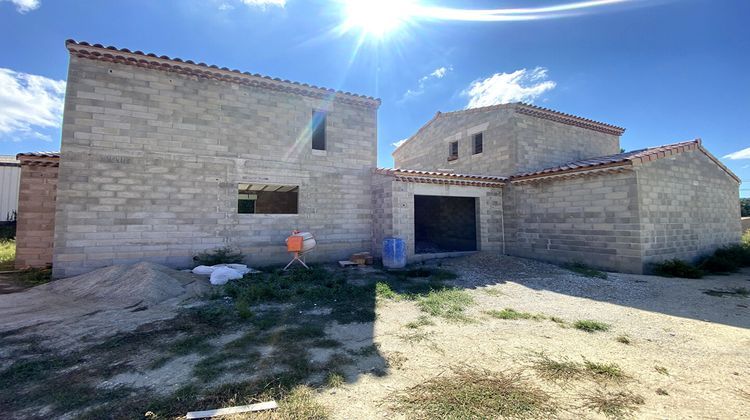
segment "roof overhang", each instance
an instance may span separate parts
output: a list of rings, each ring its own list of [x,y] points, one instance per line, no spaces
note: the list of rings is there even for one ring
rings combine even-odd
[[[494,188],[501,188],[507,183],[507,178],[502,177],[462,174],[416,170],[385,168],[377,168],[374,173],[392,177],[397,181],[417,183],[437,184]]]
[[[130,65],[148,69],[166,71],[206,79],[210,79],[257,87],[322,99],[333,100],[344,103],[370,108],[378,108],[381,103],[380,99],[372,97],[280,79],[258,74],[253,74],[223,67],[165,56],[158,56],[152,53],[144,53],[140,51],[132,51],[128,49],[76,41],[69,38],[66,42],[66,47],[71,54],[81,58]]]

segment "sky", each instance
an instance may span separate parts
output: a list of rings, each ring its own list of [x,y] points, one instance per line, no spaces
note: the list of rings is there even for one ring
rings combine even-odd
[[[739,194],[750,197],[750,9],[750,0],[547,0],[541,1],[357,0],[0,0],[0,156],[32,151],[59,150],[68,53],[63,44],[67,38],[176,57],[378,97],[383,101],[378,114],[378,166],[391,167],[394,143],[410,136],[436,113],[501,103],[523,101],[627,128],[621,143],[626,151],[701,137],[704,146],[744,180]]]

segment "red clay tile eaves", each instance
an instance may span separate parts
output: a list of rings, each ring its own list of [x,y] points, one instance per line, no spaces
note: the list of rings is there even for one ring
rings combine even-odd
[[[612,135],[620,136],[624,133],[625,128],[569,114],[554,110],[520,102],[512,103],[500,104],[454,111],[444,112],[439,111],[414,134],[407,139],[396,148],[394,152],[422,132],[437,120],[449,116],[491,111],[499,109],[512,109],[516,112],[526,115],[557,122],[568,125],[575,126]]]
[[[20,153],[16,155],[16,158],[19,159],[27,157],[31,157],[52,158],[60,158],[60,152],[52,151],[43,151],[41,152],[32,152]]]
[[[521,103],[517,103],[515,110],[519,113],[566,124],[601,132],[608,134],[620,136],[624,133],[625,128],[565,113],[529,104]]]
[[[699,150],[713,161],[733,178],[739,182],[739,178],[703,147],[699,138],[689,141],[676,143],[605,156],[575,161],[556,166],[534,171],[515,174],[510,177],[511,182],[543,178],[560,175],[627,166],[638,165],[691,150]]]
[[[103,45],[68,39],[66,43],[66,48],[77,57],[124,64],[205,78],[237,83],[293,93],[318,98],[328,98],[335,94],[336,100],[347,103],[376,109],[381,103],[380,99],[368,96],[281,79],[218,66],[170,57],[165,55],[159,56],[155,54]]]
[[[59,166],[60,154],[59,152],[28,152],[26,153],[18,153],[16,156],[22,166],[40,166],[55,167]]]
[[[402,181],[424,183],[445,184],[471,186],[494,187],[503,187],[507,180],[505,177],[448,173],[442,172],[403,169],[385,168],[376,168],[375,173],[383,175],[392,176]]]

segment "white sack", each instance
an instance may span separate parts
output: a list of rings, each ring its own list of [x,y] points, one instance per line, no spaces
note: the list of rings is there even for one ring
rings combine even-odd
[[[230,280],[242,279],[243,275],[240,271],[227,267],[218,267],[213,270],[210,276],[210,281],[212,285],[221,285],[226,284]]]
[[[192,270],[192,273],[200,275],[208,275],[212,274],[216,267],[212,266],[199,265]]]

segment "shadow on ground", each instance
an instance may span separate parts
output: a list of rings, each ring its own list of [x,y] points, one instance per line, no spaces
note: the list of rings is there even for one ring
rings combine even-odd
[[[546,291],[679,317],[717,323],[741,328],[750,329],[750,270],[746,269],[730,275],[713,275],[698,279],[669,278],[653,276],[616,273],[607,273],[606,278],[588,277],[577,274],[564,268],[534,260],[487,253],[478,253],[468,257],[429,261],[426,266],[439,266],[456,272],[461,277],[451,284],[460,288],[475,288],[511,282],[539,291]]]
[[[319,266],[309,271],[266,269],[263,274],[251,275],[171,307],[124,302],[116,309],[78,302],[79,307],[61,311],[56,318],[45,318],[42,300],[35,299],[42,289],[17,294],[15,301],[28,306],[13,316],[20,318],[38,311],[40,322],[22,322],[18,328],[0,328],[0,405],[14,418],[73,416],[77,418],[110,418],[177,417],[191,411],[245,404],[273,399],[281,402],[281,409],[272,416],[283,418],[316,418],[321,410],[310,396],[313,390],[356,381],[360,375],[387,375],[390,365],[373,341],[377,288],[404,294],[417,294],[444,287],[440,272],[389,273],[373,268],[342,269],[334,266]],[[11,307],[10,297],[0,297],[0,307]],[[72,306],[62,301],[54,304],[59,307]]]

